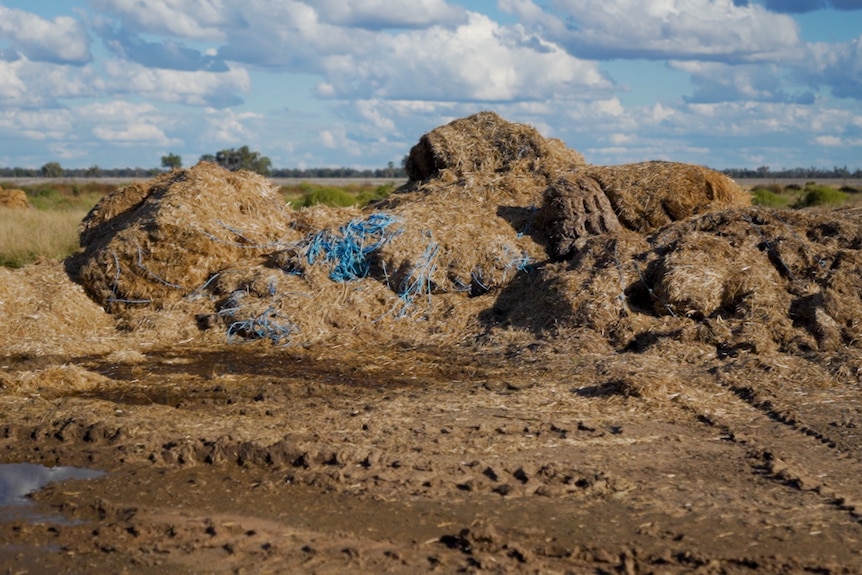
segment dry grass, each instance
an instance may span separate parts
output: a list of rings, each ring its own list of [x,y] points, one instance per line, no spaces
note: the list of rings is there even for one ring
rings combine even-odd
[[[0,208],[0,266],[19,268],[38,259],[62,259],[74,253],[78,246],[78,224],[86,214],[86,210],[52,211],[47,212],[33,209],[22,209]]]
[[[18,354],[34,357],[48,357],[80,352],[95,353],[109,352],[116,348],[116,336],[113,319],[84,293],[80,286],[71,282],[60,262],[47,262],[27,266],[18,270],[0,268],[0,356]]]

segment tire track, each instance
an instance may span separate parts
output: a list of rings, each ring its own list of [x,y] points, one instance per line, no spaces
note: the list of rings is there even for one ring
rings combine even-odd
[[[788,410],[776,408],[772,401],[762,398],[753,388],[715,384],[717,388],[728,395],[728,400],[739,404],[732,414],[718,415],[699,411],[696,405],[689,406],[696,414],[699,422],[719,430],[727,439],[745,449],[748,462],[754,472],[792,489],[817,493],[830,505],[839,511],[848,513],[855,522],[862,524],[862,484],[859,480],[862,475],[862,462],[848,454],[838,441],[819,431]]]

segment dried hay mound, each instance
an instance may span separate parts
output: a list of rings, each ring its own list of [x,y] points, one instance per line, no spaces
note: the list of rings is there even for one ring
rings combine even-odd
[[[494,347],[541,338],[585,349],[681,355],[701,361],[745,353],[838,356],[862,351],[862,212],[780,212],[747,206],[748,198],[730,179],[696,166],[660,162],[603,169],[585,165],[528,129],[483,112],[426,134],[412,152],[411,181],[389,198],[366,209],[314,207],[294,212],[285,208],[271,186],[253,174],[231,174],[207,163],[120,190],[104,199],[82,225],[82,282],[99,303],[117,307],[129,299],[153,303],[143,315],[125,317],[125,327],[156,332],[203,329],[232,341],[265,340],[281,345],[383,341],[407,345],[477,342]]]
[[[646,162],[616,166],[587,166],[581,172],[597,181],[609,200],[623,226],[642,233],[649,233],[678,220],[709,211],[751,205],[751,196],[741,189],[733,180],[718,172],[697,165],[669,162]]]
[[[493,112],[483,112],[454,121],[425,134],[411,150],[407,163],[410,182],[375,207],[399,218],[404,232],[382,247],[377,261],[376,273],[404,297],[411,298],[430,293],[461,293],[475,296],[496,290],[535,263],[546,259],[545,238],[537,233],[535,222],[537,209],[550,182],[585,165],[583,157],[557,140],[544,138],[533,127],[506,121]]]
[[[537,225],[548,236],[550,255],[558,260],[569,256],[577,239],[594,235],[621,233],[622,227],[608,198],[595,180],[581,174],[574,173],[562,176],[545,191],[542,206],[537,216]]]
[[[82,288],[70,281],[61,263],[49,262],[30,265],[18,270],[12,270],[0,267],[0,348],[3,354],[17,354],[47,356],[80,353],[96,353],[112,348],[114,334],[114,323],[111,317],[85,294]]]
[[[46,399],[90,392],[100,388],[110,388],[115,383],[110,379],[102,375],[73,364],[64,364],[41,369],[4,373],[0,372],[0,390],[3,394],[18,395],[31,395],[38,394],[42,399]]]
[[[828,211],[777,211],[760,208],[714,212],[671,227],[656,235],[654,245],[657,253],[666,254],[655,267],[655,292],[668,298],[667,305],[690,316],[729,320],[736,331],[724,336],[716,326],[713,337],[720,346],[750,349],[769,349],[771,340],[781,352],[798,353],[813,350],[836,352],[846,347],[859,348],[862,340],[862,213],[858,210]],[[716,282],[704,281],[704,255],[709,259],[709,266],[720,279]],[[704,233],[727,246],[720,250],[707,248]],[[680,297],[682,290],[668,289],[672,283],[686,284],[689,296]],[[748,342],[740,341],[739,335],[747,336]]]
[[[476,173],[491,174],[497,172],[553,172],[561,169],[571,169],[585,165],[583,157],[577,152],[566,147],[560,140],[543,138],[536,129],[527,125],[509,122],[492,112],[485,111],[454,121],[422,136],[420,140],[411,150],[407,159],[406,168],[410,180],[419,181],[435,178],[449,179],[443,174],[448,171],[451,177],[459,178]]]
[[[4,189],[0,188],[0,208],[19,209],[25,209],[31,207],[25,191],[18,189]]]
[[[740,208],[709,213],[672,224],[647,237],[632,233],[590,236],[576,240],[569,261],[544,266],[528,285],[536,302],[554,302],[551,311],[543,314],[554,318],[554,329],[591,329],[607,338],[617,349],[642,351],[668,339],[711,348],[719,357],[744,352],[767,354],[858,353],[862,346],[862,211],[776,211],[763,208]],[[527,300],[523,282],[506,288],[499,302],[509,302],[508,320],[535,329],[548,329],[547,316],[528,307],[518,309],[517,302]]]
[[[214,274],[236,262],[271,252],[282,242],[296,240],[301,234],[291,228],[291,213],[277,193],[276,188],[263,177],[249,172],[230,172],[210,163],[203,162],[188,170],[176,170],[160,176],[149,182],[132,184],[109,194],[99,202],[81,224],[80,235],[83,252],[77,272],[79,280],[96,301],[110,309],[147,304],[159,306],[189,295],[208,281]]]
[[[628,291],[640,280],[645,265],[635,259],[651,249],[645,237],[624,229],[620,234],[590,236],[579,239],[574,243],[571,260],[540,265],[535,273],[523,277],[504,288],[494,306],[498,321],[503,324],[560,337],[564,331],[585,329],[617,345],[620,338],[615,336],[619,321],[631,315]]]
[[[278,345],[312,345],[329,340],[337,345],[397,342],[449,343],[465,334],[478,332],[478,314],[487,304],[478,298],[471,300],[460,294],[442,294],[411,301],[401,297],[386,283],[370,276],[343,281],[334,281],[331,276],[331,268],[325,265],[310,265],[302,273],[286,272],[279,266],[288,256],[283,252],[275,255],[268,266],[251,263],[224,271],[206,288],[213,306],[209,312],[198,314],[196,318],[200,328],[227,334],[228,342],[265,340]]]

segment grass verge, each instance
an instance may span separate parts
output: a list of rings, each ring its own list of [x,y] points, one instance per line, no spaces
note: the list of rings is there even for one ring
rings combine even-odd
[[[16,209],[0,208],[0,266],[19,268],[40,259],[62,259],[74,253],[78,247],[78,225],[89,209],[74,209],[45,211],[36,209]]]

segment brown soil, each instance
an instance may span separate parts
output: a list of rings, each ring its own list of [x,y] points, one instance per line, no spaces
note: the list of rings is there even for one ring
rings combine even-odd
[[[0,572],[27,573],[862,573],[862,282],[862,211],[781,212],[741,206],[676,214],[664,204],[649,207],[669,221],[651,232],[621,220],[608,184],[584,179],[580,156],[486,113],[424,137],[412,153],[413,182],[372,210],[268,211],[269,189],[202,166],[111,197],[85,221],[81,257],[0,273],[0,461],[86,467],[107,471],[100,479],[56,483],[36,493],[25,512],[0,512]],[[388,210],[403,228],[369,254],[367,276],[344,283],[331,280],[333,269],[308,259],[312,238],[335,242],[372,219],[374,209]],[[629,189],[632,197],[673,197],[664,177]]]
[[[192,345],[115,355],[4,358],[4,373],[74,366],[103,378],[101,383],[70,390],[51,386],[2,398],[1,460],[98,468],[108,472],[102,479],[56,483],[33,496],[38,513],[64,516],[66,521],[13,518],[0,522],[0,568],[11,572],[226,573],[309,572],[752,573],[854,573],[862,571],[861,403],[858,387],[841,389],[795,384],[794,367],[761,370],[755,357],[715,360],[693,367],[672,363],[648,376],[660,384],[671,379],[682,391],[660,400],[635,396],[622,380],[645,363],[637,354],[559,355],[540,343],[530,349],[488,351],[401,349],[280,349],[258,343],[203,350]],[[736,370],[759,376],[748,386],[730,382]]]

